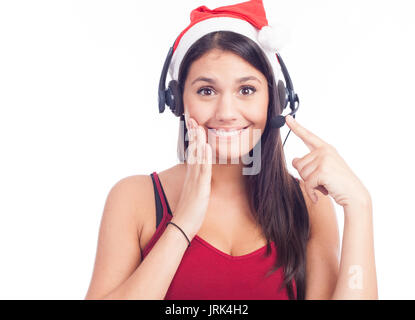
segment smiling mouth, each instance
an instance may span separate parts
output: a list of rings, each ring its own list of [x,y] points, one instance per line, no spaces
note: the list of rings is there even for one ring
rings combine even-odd
[[[209,128],[208,126],[208,131],[212,133],[212,134],[221,138],[226,138],[239,135],[250,127],[250,125],[238,130],[233,130],[229,131],[221,130],[222,129],[217,130],[213,128]]]

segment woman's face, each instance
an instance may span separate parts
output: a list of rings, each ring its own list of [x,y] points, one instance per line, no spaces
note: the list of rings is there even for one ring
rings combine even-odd
[[[206,53],[201,57],[193,62],[189,69],[185,83],[183,95],[184,111],[206,130],[207,141],[212,147],[213,155],[222,159],[236,159],[249,152],[259,140],[266,125],[268,104],[269,100],[267,80],[263,74],[239,56],[231,52],[214,49]],[[228,132],[221,132],[221,128]],[[237,131],[232,132],[235,128]]]

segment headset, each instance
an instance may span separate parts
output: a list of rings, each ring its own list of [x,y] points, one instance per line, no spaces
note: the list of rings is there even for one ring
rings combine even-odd
[[[158,97],[159,113],[163,113],[165,109],[165,105],[169,106],[173,114],[178,117],[182,116],[184,112],[184,107],[178,81],[176,80],[171,80],[168,85],[167,90],[165,86],[167,74],[173,54],[174,44],[169,50],[163,66],[160,78],[158,90]],[[291,112],[288,114],[294,117],[299,108],[300,104],[298,95],[295,93],[291,78],[284,62],[278,51],[276,55],[284,77],[285,83],[280,79],[277,86],[278,92],[277,96],[282,107],[282,111],[286,108],[289,102]],[[270,127],[277,129],[281,127],[285,124],[285,116],[279,115],[270,120]],[[291,130],[290,128],[282,147],[284,147],[286,141]]]

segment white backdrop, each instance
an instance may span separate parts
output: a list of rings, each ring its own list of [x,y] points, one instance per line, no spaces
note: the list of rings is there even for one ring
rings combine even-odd
[[[176,152],[178,121],[167,108],[165,113],[158,114],[157,90],[160,73],[168,50],[179,33],[188,25],[190,11],[201,4],[213,8],[239,1],[132,1],[52,0],[25,1],[0,1],[0,293],[0,299],[84,299],[93,271],[99,226],[106,197],[112,185],[125,176],[161,171],[177,163]],[[413,172],[414,103],[412,97],[415,52],[413,42],[415,27],[413,2],[409,0],[371,1],[293,0],[287,1],[263,0],[269,21],[283,24],[291,34],[291,40],[281,52],[302,103],[296,118],[298,122],[334,146],[370,191],[373,198],[376,260],[380,299],[414,299],[415,259],[413,255],[415,211],[411,203]],[[292,158],[302,156],[309,152],[301,140],[291,133],[284,148],[291,173],[299,175],[291,165]],[[343,210],[336,207],[341,235],[343,228]],[[282,131],[283,140],[288,131],[285,126]]]

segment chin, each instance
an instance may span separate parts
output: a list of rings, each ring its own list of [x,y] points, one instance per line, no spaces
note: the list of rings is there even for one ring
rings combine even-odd
[[[215,163],[218,164],[225,164],[225,158],[227,164],[242,164],[242,160],[241,157],[249,153],[250,150],[247,148],[238,152],[239,151],[229,150],[228,151],[224,150],[222,151],[221,149],[217,148],[214,153],[215,157]],[[218,163],[220,159],[221,163]]]

